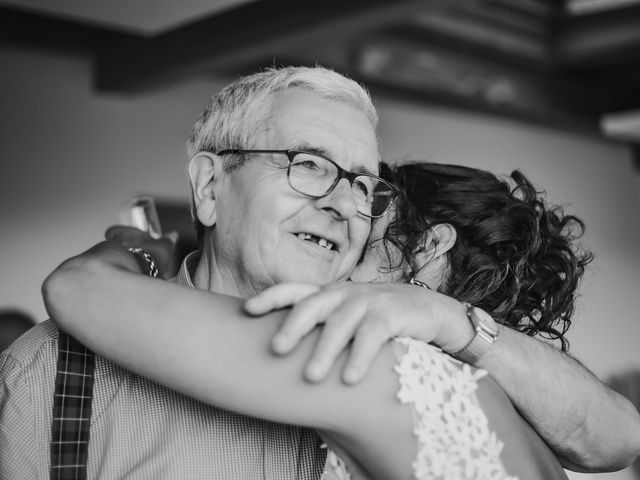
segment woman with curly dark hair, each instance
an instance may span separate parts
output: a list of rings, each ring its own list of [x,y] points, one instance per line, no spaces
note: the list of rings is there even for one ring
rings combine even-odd
[[[363,382],[346,387],[335,370],[324,383],[312,384],[299,377],[300,368],[319,338],[316,330],[306,337],[293,354],[281,358],[265,348],[287,312],[280,309],[249,322],[241,311],[242,300],[160,282],[127,272],[140,270],[136,261],[119,247],[109,243],[64,263],[44,285],[48,308],[61,326],[96,351],[134,371],[206,403],[229,410],[278,422],[296,424],[316,429],[330,448],[323,480],[358,478],[428,478],[543,479],[566,478],[561,465],[545,443],[518,413],[495,382],[482,371],[453,358],[425,342],[398,337],[385,346]],[[440,295],[418,287],[444,292],[437,301],[452,315],[467,315],[473,321],[493,316],[504,325],[533,335],[539,333],[564,341],[578,281],[591,255],[573,250],[583,223],[558,209],[546,206],[523,175],[514,172],[515,189],[487,172],[459,167],[428,164],[412,164],[399,167],[392,174],[402,191],[390,223],[378,222],[370,248],[353,280],[407,281],[420,287],[398,284],[358,285],[354,283],[323,287],[295,284],[276,285],[245,304],[245,309],[256,315],[300,300],[294,310],[309,300],[301,298],[320,289],[329,295],[341,290],[375,288],[379,306],[401,289],[405,294],[394,313],[399,316],[423,314],[423,298]],[[455,356],[465,359],[478,354],[468,343],[451,349]],[[353,308],[330,310],[335,318],[354,316]],[[187,274],[188,258],[179,277]]]
[[[569,344],[564,335],[570,326],[577,286],[586,266],[592,259],[592,254],[580,249],[576,241],[583,234],[584,224],[578,217],[564,214],[560,207],[546,204],[531,182],[519,171],[511,172],[512,185],[489,172],[461,166],[426,163],[411,163],[397,167],[391,174],[400,189],[395,216],[384,233],[384,243],[393,264],[389,268],[409,267],[412,278],[428,278],[427,284],[432,284],[435,289],[458,300],[480,307],[505,326],[533,335],[560,340],[564,351]],[[437,251],[438,235],[429,236],[431,244],[425,251],[425,233],[443,229],[442,225],[450,225],[455,231],[455,238],[446,254],[446,268],[438,269],[428,253]]]

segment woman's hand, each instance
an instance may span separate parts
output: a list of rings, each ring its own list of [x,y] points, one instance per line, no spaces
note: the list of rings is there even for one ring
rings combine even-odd
[[[362,379],[382,345],[395,336],[407,336],[438,345],[446,351],[457,351],[464,347],[473,334],[472,329],[466,317],[466,308],[458,302],[442,294],[411,285],[397,284],[365,284],[351,282],[319,287],[315,285],[296,283],[279,284],[262,292],[245,303],[245,310],[252,315],[260,315],[276,309],[294,306],[271,341],[271,348],[278,354],[286,354],[295,349],[301,339],[319,324],[323,324],[323,329],[316,348],[305,369],[305,375],[308,380],[316,382],[325,378],[340,353],[353,340],[352,346],[343,374],[343,380],[347,383],[355,383]]]
[[[176,258],[177,242],[177,232],[170,232],[157,239],[153,238],[146,232],[133,227],[121,225],[116,225],[108,228],[105,234],[105,239],[117,242],[127,248],[140,248],[149,253],[152,257],[158,269],[160,277],[166,279],[174,277],[177,273],[180,259]]]

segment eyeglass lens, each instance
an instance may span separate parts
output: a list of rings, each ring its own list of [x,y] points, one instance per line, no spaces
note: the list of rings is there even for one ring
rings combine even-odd
[[[322,157],[303,152],[296,152],[291,161],[289,169],[289,182],[292,188],[306,195],[318,197],[326,195],[335,187],[339,174],[339,168],[330,161]],[[352,180],[351,187],[360,213],[368,216],[375,217],[381,216],[387,209],[393,197],[393,192],[391,187],[376,177],[362,174],[355,176]]]

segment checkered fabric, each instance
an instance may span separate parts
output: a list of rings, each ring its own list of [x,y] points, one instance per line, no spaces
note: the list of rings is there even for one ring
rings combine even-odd
[[[320,448],[321,440],[313,430],[264,421],[207,405],[173,391],[115,365],[99,355],[95,355],[95,364],[91,420],[91,432],[88,452],[87,479],[168,480],[319,480],[326,458],[326,449]],[[52,421],[58,349],[59,331],[51,321],[44,321],[34,327],[0,355],[0,480],[50,480]],[[191,255],[183,264],[175,283],[193,288],[191,276],[198,261],[197,255]]]
[[[60,332],[58,339],[58,356],[53,409],[51,451],[51,480],[85,480],[87,476],[87,462],[93,388],[94,381],[95,355],[72,337]]]

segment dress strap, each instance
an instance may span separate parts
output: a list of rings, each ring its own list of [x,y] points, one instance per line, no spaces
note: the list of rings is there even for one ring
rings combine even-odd
[[[87,463],[94,378],[95,360],[95,354],[72,337],[60,332],[58,339],[58,356],[53,408],[50,480],[85,480],[87,476]]]

